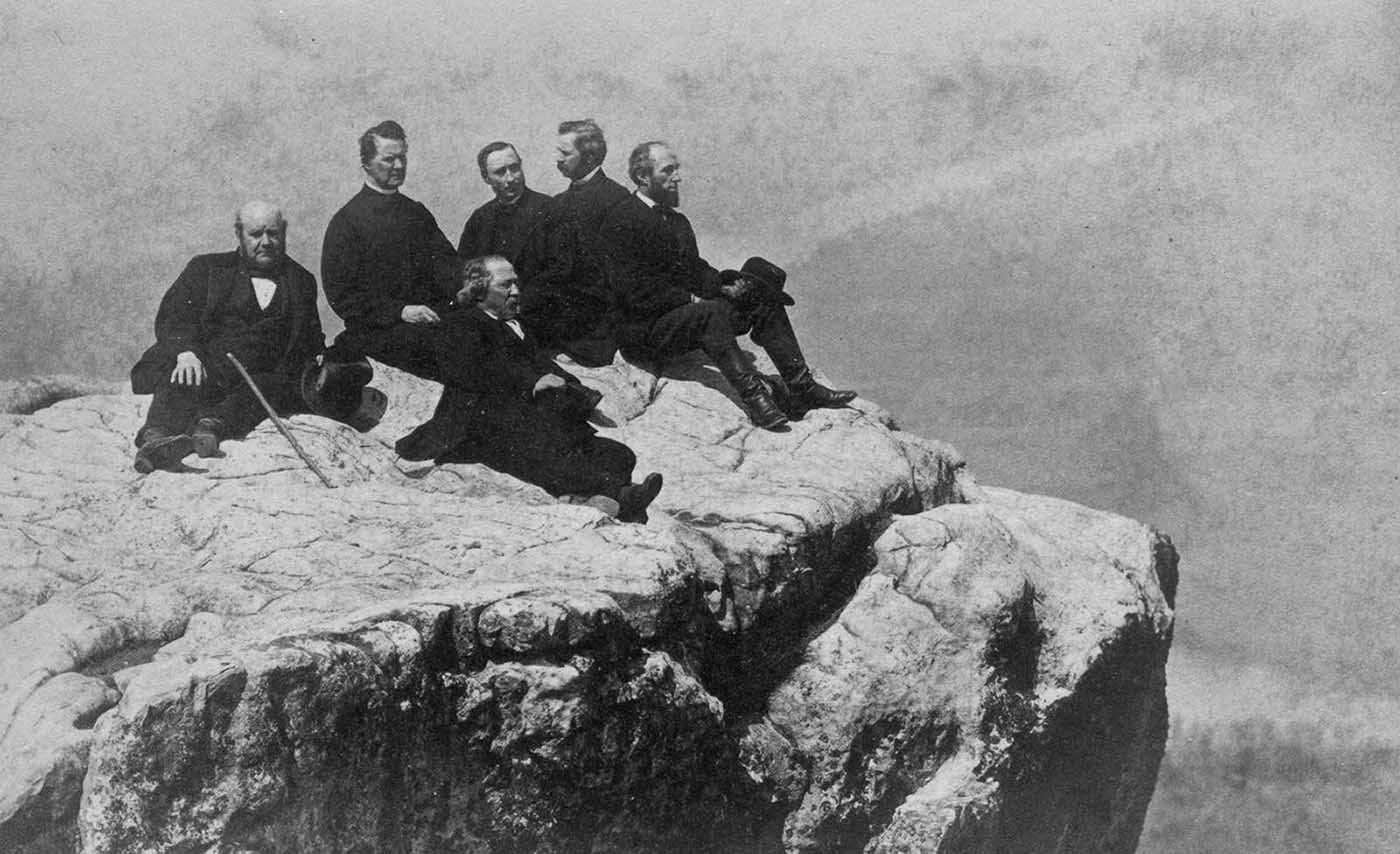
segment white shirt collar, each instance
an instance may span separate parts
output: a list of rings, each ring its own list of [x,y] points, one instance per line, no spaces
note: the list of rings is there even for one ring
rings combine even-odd
[[[256,299],[261,309],[266,310],[277,290],[277,283],[273,279],[250,273],[250,277],[254,290]]]
[[[581,178],[573,182],[576,187],[587,183],[593,180],[602,170],[602,166],[601,164]]]
[[[377,186],[372,182],[368,180],[364,181],[364,186],[381,195],[393,195],[398,193],[398,189],[384,189]]]
[[[647,195],[641,192],[640,188],[633,191],[633,195],[640,200],[650,208],[655,209],[659,207],[659,203]],[[669,208],[673,211],[677,209]]]

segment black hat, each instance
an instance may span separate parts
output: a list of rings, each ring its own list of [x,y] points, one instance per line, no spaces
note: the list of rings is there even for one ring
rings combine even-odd
[[[367,386],[373,377],[373,368],[365,358],[350,362],[342,362],[327,360],[322,365],[311,364],[303,371],[300,384],[301,396],[309,412],[346,423],[363,433],[376,426],[387,410],[388,398],[382,391]]]
[[[722,272],[721,281],[728,283],[743,277],[757,285],[756,302],[778,302],[784,305],[790,306],[795,304],[794,299],[783,290],[786,279],[786,271],[764,258],[756,256],[748,258],[738,271],[727,270]]]

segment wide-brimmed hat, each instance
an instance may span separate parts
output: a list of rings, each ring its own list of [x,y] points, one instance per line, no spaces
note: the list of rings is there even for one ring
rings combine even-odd
[[[756,292],[751,299],[755,302],[776,302],[788,306],[795,305],[794,299],[783,290],[787,277],[784,269],[761,257],[755,256],[747,259],[739,270],[726,270],[721,273],[721,281],[726,284],[742,278],[754,283]]]

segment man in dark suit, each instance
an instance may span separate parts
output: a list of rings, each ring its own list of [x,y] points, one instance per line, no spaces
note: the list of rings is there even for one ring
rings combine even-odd
[[[612,256],[622,309],[619,339],[624,351],[661,361],[692,349],[702,348],[739,393],[755,425],[774,430],[811,408],[842,407],[855,398],[855,392],[828,388],[813,379],[785,309],[794,302],[784,291],[785,271],[762,258],[750,258],[739,271],[719,272],[699,255],[695,233],[687,217],[679,211],[680,162],[667,144],[655,140],[636,146],[629,160],[629,176],[637,187],[632,203],[611,208],[599,231]],[[769,354],[787,387],[786,412],[777,405],[768,382],[754,371],[735,343],[735,335],[746,333]]]
[[[365,355],[431,380],[440,378],[437,343],[440,333],[438,325],[455,289],[457,254],[426,207],[398,191],[407,174],[407,142],[402,126],[387,120],[364,132],[359,141],[364,187],[331,218],[322,245],[322,280],[329,304],[346,324],[334,347],[337,358],[347,362]]]
[[[225,354],[230,352],[242,363],[274,408],[282,414],[309,411],[300,389],[301,377],[324,348],[314,276],[285,255],[286,223],[279,208],[256,200],[241,207],[233,223],[238,242],[236,251],[198,256],[192,259],[162,299],[155,321],[156,342],[130,371],[134,393],[154,395],[144,426],[137,432],[135,468],[144,474],[157,469],[179,470],[180,460],[192,451],[203,457],[216,456],[221,439],[245,434],[266,417],[264,410]]]
[[[444,391],[432,419],[397,443],[400,453],[410,459],[434,458],[439,462],[479,462],[539,486],[554,495],[575,495],[604,499],[592,502],[624,521],[645,521],[645,510],[662,486],[661,474],[651,473],[638,485],[630,481],[637,458],[624,444],[597,435],[586,419],[600,396],[557,365],[517,318],[519,303],[518,279],[512,265],[502,257],[490,256],[465,263],[456,307],[444,317],[443,325],[451,334],[440,339],[439,346],[460,351],[462,359],[442,359]]]
[[[550,201],[549,196],[530,189],[526,184],[520,158],[514,147],[507,142],[497,141],[484,146],[476,157],[483,181],[493,190],[494,198],[474,210],[465,223],[457,249],[460,258],[465,259],[498,254],[516,265],[527,241],[541,222]]]
[[[616,292],[612,262],[600,239],[602,224],[616,205],[631,203],[630,192],[605,174],[602,168],[608,149],[601,128],[591,119],[561,122],[556,147],[556,167],[571,182],[568,188],[553,198],[544,223],[521,256],[522,315],[546,345],[559,348],[584,365],[597,366],[611,363],[615,355]]]

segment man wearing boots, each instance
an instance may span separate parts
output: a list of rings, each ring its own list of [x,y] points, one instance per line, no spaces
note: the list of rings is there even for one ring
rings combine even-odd
[[[233,223],[238,245],[236,251],[198,256],[192,259],[162,299],[155,321],[156,342],[130,371],[134,393],[154,395],[144,426],[137,432],[135,468],[144,474],[157,469],[180,470],[180,460],[193,451],[201,457],[217,456],[221,440],[245,434],[265,418],[265,411],[226,354],[236,356],[280,415],[313,409],[301,391],[303,375],[313,384],[324,379],[316,377],[315,360],[324,347],[314,277],[285,254],[286,222],[279,208],[256,200],[240,208]],[[353,403],[360,403],[359,387],[370,379],[366,374],[357,381]],[[324,414],[348,416],[353,404]]]
[[[645,511],[662,486],[662,475],[652,472],[638,485],[630,481],[637,457],[623,443],[598,436],[587,418],[600,396],[559,367],[535,342],[526,325],[518,321],[519,283],[511,263],[498,255],[467,261],[454,308],[442,320],[450,335],[439,345],[457,350],[464,358],[441,361],[450,368],[442,378],[444,390],[432,419],[396,443],[405,459],[435,459],[439,462],[477,462],[534,484],[555,495],[576,495],[623,521],[645,521]]]
[[[753,423],[765,429],[778,429],[808,409],[842,407],[854,399],[856,392],[826,388],[812,377],[787,314],[792,298],[784,292],[785,271],[760,257],[749,258],[739,271],[718,271],[700,257],[694,231],[685,215],[679,212],[680,162],[666,143],[652,140],[636,147],[629,158],[629,176],[637,188],[631,204],[614,206],[601,226],[601,238],[614,259],[622,305],[618,339],[624,351],[660,361],[697,347],[704,350],[739,394]],[[778,406],[768,381],[754,370],[735,342],[735,335],[746,333],[768,353],[788,388],[787,412]]]

